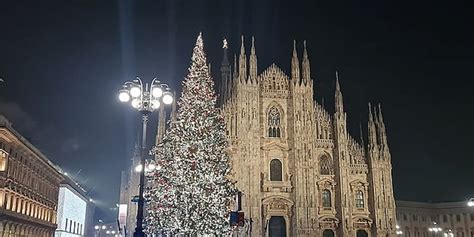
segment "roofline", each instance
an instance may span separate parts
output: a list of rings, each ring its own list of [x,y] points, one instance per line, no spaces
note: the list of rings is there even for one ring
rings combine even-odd
[[[444,202],[440,202],[432,203],[426,202],[410,201],[396,200],[396,205],[397,209],[400,208],[427,208],[434,209],[455,208],[467,208],[467,201],[462,201]]]
[[[4,128],[8,130],[11,133],[21,142],[35,154],[57,172],[57,175],[63,177],[62,173],[58,167],[47,158],[44,154],[25,138],[17,131],[13,128],[12,123],[2,114],[0,114],[0,128]]]

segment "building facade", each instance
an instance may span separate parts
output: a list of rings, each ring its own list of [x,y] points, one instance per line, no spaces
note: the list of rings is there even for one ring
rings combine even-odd
[[[227,56],[227,42],[224,42],[224,55],[221,67],[221,79],[217,81],[220,95],[219,101],[226,121],[233,170],[232,175],[238,188],[243,192],[242,209],[246,218],[252,218],[252,236],[396,236],[396,212],[392,185],[391,160],[383,117],[379,106],[376,108],[369,105],[368,138],[356,140],[348,133],[346,123],[347,117],[343,104],[343,97],[336,72],[335,105],[335,112],[331,113],[313,99],[313,95],[319,92],[314,90],[309,59],[305,43],[301,64],[294,44],[290,75],[285,74],[277,65],[273,64],[263,70],[258,70],[256,51],[253,37],[249,57],[247,57],[243,37],[239,57],[234,56],[234,65],[232,69]]]
[[[16,131],[13,128],[9,121],[0,115],[0,236],[52,237],[56,228],[56,213],[58,202],[59,185],[62,179],[62,176],[52,163],[37,149]]]
[[[474,237],[474,207],[468,207],[466,202],[429,203],[402,201],[397,201],[397,223],[402,236],[411,237],[429,237],[434,236],[434,232],[429,230],[432,228],[441,228],[441,232],[438,232],[438,236],[455,237]]]
[[[69,177],[65,177],[64,181],[60,184],[57,217],[57,228],[55,232],[55,237],[74,237],[87,236],[87,230],[94,228],[91,226],[93,219],[93,204],[85,194],[85,190],[83,189]]]

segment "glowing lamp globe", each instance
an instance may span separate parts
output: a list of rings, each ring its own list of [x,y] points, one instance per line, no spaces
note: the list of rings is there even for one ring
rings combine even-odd
[[[149,171],[155,170],[156,166],[153,164],[149,164],[148,166],[148,170],[151,170]]]
[[[106,228],[105,224],[104,226],[103,224],[102,229],[105,230]]]
[[[130,96],[128,92],[124,90],[123,90],[119,92],[119,100],[122,102],[128,102],[130,100]]]
[[[135,169],[136,172],[141,172],[143,168],[141,164],[140,164],[136,166]]]
[[[141,94],[141,89],[139,87],[135,86],[133,86],[130,90],[130,95],[135,98],[140,96]]]
[[[162,99],[164,104],[169,105],[173,103],[173,99],[174,100],[172,95],[171,92],[166,92],[164,93],[163,94],[163,99]]]
[[[160,98],[163,94],[163,90],[159,87],[155,87],[152,89],[152,93],[153,97],[158,98]]]
[[[138,99],[133,99],[131,103],[132,107],[137,108],[139,108],[140,104],[140,100]]]
[[[95,228],[93,229],[98,230],[99,228],[99,226],[97,225],[93,227]]]
[[[467,205],[470,207],[474,207],[474,198],[470,198],[468,201]]]
[[[160,102],[157,100],[153,100],[155,101],[152,101],[151,105],[153,109],[158,109],[160,106]]]

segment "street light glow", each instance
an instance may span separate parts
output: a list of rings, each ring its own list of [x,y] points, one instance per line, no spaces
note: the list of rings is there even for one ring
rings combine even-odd
[[[160,98],[163,94],[163,90],[159,87],[155,87],[152,89],[152,93],[153,97],[158,98]]]
[[[148,170],[151,171],[156,169],[156,166],[152,163],[148,165]]]
[[[160,106],[160,102],[157,100],[153,100],[151,104],[153,109],[158,109]]]
[[[141,164],[140,164],[136,166],[135,169],[136,172],[141,172],[143,168]]]
[[[474,207],[474,198],[470,198],[467,204],[469,207]]]
[[[122,102],[128,102],[130,99],[130,94],[125,90],[123,90],[119,92],[119,100]]]
[[[100,227],[97,225],[95,226],[94,227],[95,230],[99,230]]]
[[[165,92],[162,99],[164,104],[165,104],[169,105],[173,103],[173,97],[171,93],[172,92],[166,91],[168,92]]]
[[[103,231],[104,230],[107,228],[104,224],[102,227]]]
[[[141,94],[141,89],[139,87],[135,86],[133,86],[130,90],[130,95],[135,98],[139,97]]]
[[[140,104],[140,100],[136,98],[134,99],[133,99],[131,103],[132,107],[137,108],[139,108]]]
[[[431,227],[427,229],[431,232],[435,232],[435,233],[443,231],[442,230],[442,228],[438,227]]]

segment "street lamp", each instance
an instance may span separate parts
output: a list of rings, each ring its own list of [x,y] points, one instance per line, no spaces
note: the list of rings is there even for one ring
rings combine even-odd
[[[438,227],[436,222],[433,222],[433,224],[434,226],[428,228],[429,233],[430,232],[433,232],[434,236],[437,236],[437,234],[442,232],[442,228]]]
[[[168,105],[172,104],[174,100],[173,95],[167,84],[163,84],[155,78],[152,80],[151,84],[144,84],[140,78],[136,76],[136,79],[124,83],[118,95],[119,100],[124,103],[130,102],[131,106],[137,110],[142,114],[142,149],[140,162],[139,166],[135,167],[135,171],[140,172],[139,187],[139,196],[138,203],[136,228],[133,237],[144,237],[143,226],[144,198],[143,198],[145,174],[144,173],[145,161],[146,131],[148,119],[148,115],[158,108],[163,104]]]
[[[452,230],[449,230],[442,235],[445,237],[454,237],[454,233],[452,233]]]
[[[474,207],[474,198],[470,198],[467,203],[468,206],[470,207]]]
[[[396,225],[396,234],[398,235],[402,235],[403,233],[403,231],[401,230],[399,225]]]

